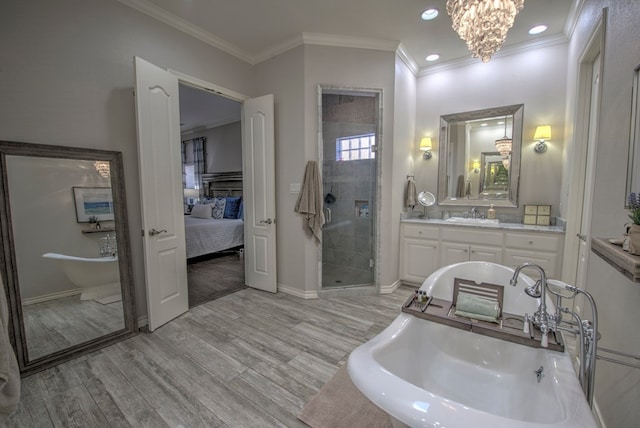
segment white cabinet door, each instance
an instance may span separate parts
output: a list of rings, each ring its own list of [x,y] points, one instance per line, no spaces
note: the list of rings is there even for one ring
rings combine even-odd
[[[432,273],[438,269],[438,260],[439,246],[438,241],[403,238],[401,253],[401,280],[413,283],[420,284]]]
[[[462,262],[469,261],[469,245],[465,244],[460,244],[445,242],[443,242],[441,246],[441,261],[440,266],[447,266],[453,264]]]

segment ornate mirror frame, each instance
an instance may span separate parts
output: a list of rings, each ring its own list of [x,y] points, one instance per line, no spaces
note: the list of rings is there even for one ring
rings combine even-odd
[[[137,320],[135,314],[134,292],[126,204],[122,156],[121,152],[18,142],[0,141],[0,236],[1,240],[0,255],[0,273],[7,297],[10,315],[9,332],[17,357],[22,376],[29,375],[137,334]],[[119,275],[121,288],[124,328],[109,333],[30,360],[28,354],[16,255],[16,244],[11,214],[10,190],[7,169],[7,156],[34,157],[84,161],[104,161],[109,163],[113,206],[114,227],[117,238]]]
[[[440,120],[438,180],[438,188],[437,193],[438,205],[447,206],[476,206],[517,207],[520,172],[524,104],[512,105],[458,113],[450,114],[441,116]],[[466,174],[462,174],[454,169],[453,165],[463,165],[462,170],[471,163],[473,159],[467,159],[465,147],[457,147],[451,139],[453,134],[452,127],[472,121],[497,119],[501,117],[510,117],[507,122],[512,121],[511,131],[506,133],[512,138],[512,150],[509,159],[509,184],[508,195],[497,198],[480,195],[476,197],[450,195],[449,190],[456,177],[466,177]],[[469,180],[464,178],[463,183],[469,184]]]

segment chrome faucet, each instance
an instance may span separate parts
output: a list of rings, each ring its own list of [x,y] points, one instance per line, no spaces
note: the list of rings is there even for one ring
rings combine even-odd
[[[522,269],[527,268],[536,268],[540,273],[540,278],[533,286],[525,287],[525,293],[530,296],[536,298],[541,298],[541,301],[536,311],[533,315],[531,319],[534,325],[538,327],[542,333],[541,346],[546,348],[548,345],[548,335],[550,331],[556,331],[557,321],[555,316],[551,315],[547,312],[546,297],[547,280],[545,271],[539,265],[527,262],[519,266],[515,269],[514,274],[510,281],[510,285],[516,286],[518,277]]]
[[[478,208],[474,207],[473,206],[470,210],[471,215],[473,219],[476,219],[479,212]]]

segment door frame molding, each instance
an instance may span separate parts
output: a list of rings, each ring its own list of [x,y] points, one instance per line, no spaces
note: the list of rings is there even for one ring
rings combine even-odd
[[[608,12],[607,8],[603,8],[600,18],[591,33],[578,61],[578,76],[576,98],[576,109],[573,122],[575,131],[573,136],[571,157],[574,161],[570,177],[568,192],[566,236],[563,258],[562,280],[568,283],[575,284],[577,279],[580,248],[578,236],[580,234],[583,212],[582,208],[585,189],[585,180],[588,149],[587,144],[578,144],[588,140],[590,116],[590,103],[592,91],[592,82],[591,78],[594,58],[599,54],[601,59],[600,64],[600,75],[599,90],[602,94],[602,78],[604,65],[606,25]],[[595,143],[590,150],[598,150],[598,138],[596,134]]]
[[[232,90],[198,78],[189,75],[167,67],[167,71],[178,78],[179,82],[197,89],[206,90],[204,91],[210,92],[216,95],[222,96],[238,102],[243,102],[251,98],[251,97],[241,93]]]

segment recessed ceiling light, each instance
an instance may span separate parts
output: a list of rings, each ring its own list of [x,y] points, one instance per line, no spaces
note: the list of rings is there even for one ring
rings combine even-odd
[[[500,125],[504,124],[504,121],[498,121],[497,124]]]
[[[488,126],[488,124],[487,123],[483,123],[479,126],[484,127]]]
[[[435,61],[439,59],[439,54],[431,54],[426,57],[427,62],[428,61]]]
[[[439,14],[438,10],[434,8],[431,8],[426,10],[421,14],[421,18],[424,20],[431,20],[435,19],[438,15]]]
[[[529,30],[529,34],[531,35],[534,35],[539,34],[547,30],[548,27],[545,25],[538,25],[533,27]]]

